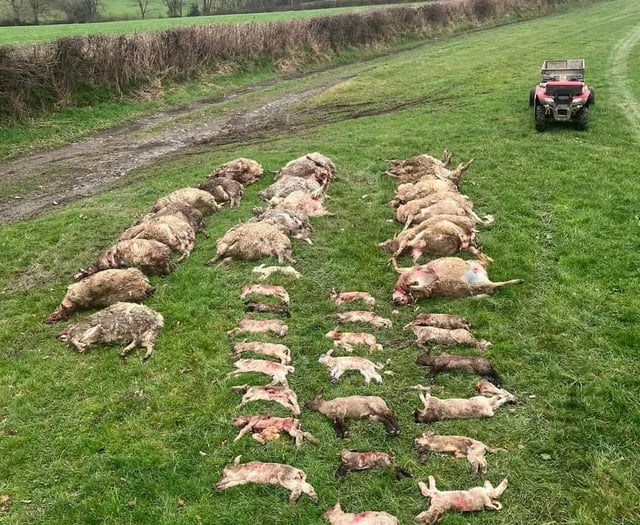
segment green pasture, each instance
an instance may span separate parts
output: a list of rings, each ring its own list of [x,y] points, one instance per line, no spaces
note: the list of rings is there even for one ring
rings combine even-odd
[[[24,44],[48,41],[63,37],[94,34],[124,34],[166,29],[171,27],[199,24],[215,24],[219,23],[234,24],[253,22],[264,22],[302,18],[306,18],[364,10],[384,8],[389,6],[362,6],[358,7],[336,8],[309,10],[208,16],[172,18],[151,18],[152,16],[159,17],[165,16],[161,9],[157,9],[144,20],[139,19],[139,13],[131,13],[131,20],[85,24],[62,24],[31,26],[12,26],[0,27],[0,45]]]
[[[628,119],[621,101],[620,80],[638,97],[640,84],[635,63],[623,68],[613,62],[638,58],[638,46],[628,39],[637,30],[640,6],[635,0],[613,0],[556,16],[438,41],[395,55],[323,74],[356,75],[298,109],[331,123],[296,133],[286,131],[251,143],[202,149],[141,171],[104,193],[32,220],[0,228],[0,311],[0,494],[11,497],[0,517],[5,524],[321,524],[323,513],[339,499],[345,511],[386,510],[408,525],[428,505],[415,484],[433,474],[440,490],[468,488],[483,481],[470,478],[466,461],[436,455],[419,464],[412,451],[413,439],[430,428],[441,434],[465,435],[508,450],[488,456],[490,482],[509,481],[501,512],[445,515],[443,525],[640,524],[638,475],[640,427],[638,364],[640,297],[638,237],[640,198],[637,189],[638,123]],[[303,409],[301,424],[321,441],[296,450],[287,436],[262,447],[248,437],[236,443],[231,418],[239,414],[288,414],[279,407],[257,402],[235,410],[239,397],[230,386],[265,383],[260,375],[228,380],[230,343],[225,334],[244,314],[239,288],[257,280],[249,262],[214,268],[203,265],[215,253],[215,240],[261,205],[257,195],[287,161],[313,150],[329,155],[339,169],[325,206],[336,216],[313,219],[315,246],[293,240],[293,254],[303,279],[273,278],[270,282],[285,285],[291,296],[288,344],[296,370],[289,379],[302,405],[323,388],[327,398],[351,394],[382,395],[398,415],[402,435],[390,439],[377,423],[351,422],[351,437],[338,441],[327,418]],[[254,158],[265,166],[265,179],[248,188],[243,204],[208,217],[209,239],[200,236],[194,253],[169,276],[152,278],[157,292],[145,303],[165,315],[165,325],[150,361],[142,365],[140,351],[121,361],[118,346],[93,348],[80,356],[54,338],[61,327],[41,323],[61,300],[75,270],[86,265],[162,194],[202,180],[215,167],[238,156]],[[383,174],[390,160],[426,152],[438,155],[447,147],[454,153],[454,163],[476,159],[460,189],[473,200],[477,212],[494,214],[496,223],[477,234],[485,252],[495,260],[488,271],[493,280],[523,278],[526,284],[501,290],[489,299],[429,299],[398,309],[389,300],[397,277],[377,244],[401,230],[385,203],[393,194],[394,182]],[[487,354],[520,404],[501,408],[493,419],[414,424],[411,413],[420,403],[408,386],[426,382],[426,374],[413,363],[420,352],[402,327],[419,312],[449,312],[469,318],[476,336],[494,342]],[[330,289],[370,291],[377,299],[376,312],[394,320],[394,329],[373,331],[386,350],[369,358],[388,363],[383,385],[364,386],[361,376],[351,373],[333,386],[316,358],[331,347],[324,334],[334,327]],[[527,98],[544,58],[586,58],[588,80],[598,91],[587,133],[561,125],[536,134]],[[303,496],[294,507],[282,488],[246,485],[220,493],[213,489],[225,465],[241,454],[244,459],[288,463],[304,470],[321,498],[317,506]],[[396,481],[389,470],[372,471],[334,478],[341,448],[390,451],[415,477]],[[463,374],[441,374],[432,392],[439,397],[469,397],[476,378]],[[378,110],[375,116],[348,119],[363,107]],[[632,42],[627,53],[614,51],[625,41]],[[467,355],[474,349],[448,349]]]

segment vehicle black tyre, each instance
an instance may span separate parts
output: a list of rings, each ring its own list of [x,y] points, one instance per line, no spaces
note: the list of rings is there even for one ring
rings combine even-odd
[[[535,88],[532,88],[529,93],[529,106],[532,107],[534,106],[535,102]]]
[[[577,117],[576,125],[578,130],[586,130],[588,127],[588,108],[584,107],[580,112]]]
[[[535,114],[535,127],[537,131],[544,131],[546,122],[544,107],[541,105],[536,103],[534,112]]]
[[[587,105],[590,106],[594,104],[595,102],[595,90],[593,87],[589,86],[590,94],[588,98]]]

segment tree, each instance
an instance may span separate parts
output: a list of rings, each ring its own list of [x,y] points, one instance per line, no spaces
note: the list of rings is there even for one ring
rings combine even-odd
[[[33,17],[34,24],[39,25],[39,16],[45,13],[47,9],[46,0],[29,0],[29,3]]]
[[[167,5],[168,11],[168,17],[181,17],[182,15],[183,4],[183,0],[165,0],[165,4]]]
[[[205,16],[211,15],[213,11],[213,8],[214,0],[202,0],[202,15]]]
[[[22,9],[23,5],[23,0],[5,0],[5,2],[11,12],[14,25],[20,25],[22,21],[21,16]]]
[[[144,21],[149,5],[149,0],[134,0],[137,5],[139,9],[141,14],[141,17]]]

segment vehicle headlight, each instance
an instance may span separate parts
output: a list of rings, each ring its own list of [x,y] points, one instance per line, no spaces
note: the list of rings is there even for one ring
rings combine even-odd
[[[550,97],[543,97],[542,100],[543,103],[546,104],[554,104],[555,102],[554,98]]]
[[[572,100],[571,105],[574,106],[584,105],[585,101],[581,98],[577,98]]]

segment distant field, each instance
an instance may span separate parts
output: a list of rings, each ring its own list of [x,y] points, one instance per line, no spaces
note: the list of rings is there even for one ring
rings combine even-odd
[[[200,24],[224,23],[229,24],[253,22],[265,22],[278,20],[315,17],[354,11],[383,8],[388,6],[362,6],[360,7],[336,8],[317,10],[275,12],[232,15],[223,15],[204,17],[163,18],[96,23],[90,24],[63,24],[36,26],[6,27],[0,27],[0,45],[22,44],[40,42],[68,36],[102,33],[109,34],[122,34],[163,29],[177,26]],[[155,16],[160,16],[156,12]]]

